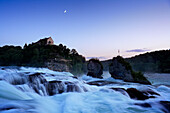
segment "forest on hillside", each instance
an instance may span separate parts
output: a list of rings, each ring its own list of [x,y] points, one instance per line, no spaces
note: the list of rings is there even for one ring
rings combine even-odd
[[[126,58],[125,60],[130,63],[132,67],[135,71],[148,72],[166,73],[170,73],[170,50],[159,50],[161,51],[148,52],[144,54],[137,55],[133,57],[129,58]],[[102,61],[103,66],[105,71],[108,71],[109,68],[108,68],[111,62],[111,60],[105,60],[107,61]]]
[[[70,71],[74,73],[80,73],[84,71],[85,56],[84,58],[83,56],[78,54],[78,52],[74,49],[71,50],[65,46],[61,45],[63,44],[55,45],[44,45],[30,44],[27,46],[26,44],[23,48],[19,46],[7,46],[0,47],[0,65],[3,66],[22,66],[41,67],[47,67],[46,63],[53,61],[64,61],[64,63],[68,66]]]
[[[127,58],[126,60],[131,64],[134,70],[145,72],[157,72],[166,73],[170,73],[170,50],[163,50],[159,51],[156,51],[152,52],[139,55],[131,58]]]

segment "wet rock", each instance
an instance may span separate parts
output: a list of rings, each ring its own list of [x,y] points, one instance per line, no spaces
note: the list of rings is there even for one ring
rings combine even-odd
[[[32,83],[36,82],[38,79],[42,85],[43,84],[47,82],[46,79],[40,74],[44,74],[42,73],[35,73],[28,76],[28,78],[29,82]]]
[[[165,108],[163,109],[162,110],[166,113],[170,113],[170,101],[160,101],[159,103]]]
[[[74,84],[71,84],[67,85],[67,92],[81,92],[78,86]]]
[[[125,89],[123,88],[109,88],[115,91],[117,91],[123,94],[123,95],[127,95],[127,93]]]
[[[109,67],[109,72],[113,78],[118,79],[123,79],[121,80],[129,81],[133,82],[134,80],[131,74],[131,70],[127,68],[126,69],[126,65],[125,67],[122,63],[119,62],[119,57],[118,57],[114,59],[113,60]]]
[[[20,109],[18,107],[14,106],[5,106],[1,108],[0,107],[0,111],[8,110],[15,109]]]
[[[145,100],[149,98],[149,97],[145,95],[141,92],[134,88],[129,88],[126,90],[130,97],[130,98],[138,100]]]
[[[15,85],[21,85],[26,83],[26,79],[23,77],[19,77],[21,78],[16,78],[11,81],[10,84]]]
[[[67,86],[67,92],[81,92],[81,89],[78,85],[78,84],[70,82],[65,82],[65,83]]]
[[[143,92],[138,90],[134,88],[129,88],[125,91],[129,94],[130,98],[138,100],[145,100],[151,98],[157,98],[153,95],[160,95],[157,93],[152,91],[152,92],[149,90],[148,92],[146,91]],[[150,91],[151,93],[149,93]],[[151,96],[150,97],[150,95],[151,95]]]
[[[130,88],[126,89],[122,88],[109,88],[115,91],[117,91],[123,94],[124,95],[128,96],[128,94],[131,99],[141,100],[145,100],[151,98],[156,98],[156,96],[161,96],[159,94],[155,92],[150,89],[144,91],[140,91],[134,88]]]
[[[155,95],[159,96],[161,95],[157,93],[150,89],[148,89],[143,91],[142,90],[143,94],[148,95]]]
[[[104,81],[100,80],[102,81],[97,81],[87,82],[87,84],[91,85],[102,86],[110,84],[116,84],[116,82],[106,81]]]
[[[47,95],[47,91],[46,88],[47,82],[45,78],[41,75],[43,73],[35,73],[28,76],[28,80],[29,84],[28,82],[29,87],[30,87],[38,94],[43,95],[41,96],[46,96]]]
[[[6,69],[2,67],[1,70],[6,70]]]
[[[60,94],[64,92],[84,92],[88,91],[84,86],[80,86],[78,82],[69,82],[65,81],[65,82],[55,80],[53,81],[49,81],[47,85],[46,86],[47,91],[49,96],[55,95],[56,94]]]
[[[30,72],[23,72],[26,74],[30,74]]]
[[[136,105],[147,108],[148,108],[152,106],[148,103],[135,103],[135,105]]]
[[[71,78],[78,79],[78,77],[74,76]]]
[[[99,60],[97,59],[90,59],[87,65],[88,73],[87,75],[90,76],[97,78],[104,78],[102,77],[103,71],[103,67]]]
[[[50,96],[57,94],[60,94],[64,92],[64,83],[63,85],[62,81],[58,81],[54,80],[56,81],[49,81],[46,87],[49,97]]]

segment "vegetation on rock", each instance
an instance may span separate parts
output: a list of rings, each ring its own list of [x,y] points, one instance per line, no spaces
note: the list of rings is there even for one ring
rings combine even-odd
[[[132,65],[133,69],[137,71],[148,72],[153,72],[166,73],[170,73],[170,50],[162,50],[160,51],[156,51],[152,52],[139,55],[136,56],[131,58],[126,59],[126,61],[127,61]]]
[[[113,77],[117,79],[121,79],[125,81],[134,82],[146,84],[150,84],[150,83],[144,76],[141,72],[137,72],[133,71],[131,65],[127,62],[120,56],[116,56],[118,57],[114,57],[109,67],[109,71],[112,76]]]

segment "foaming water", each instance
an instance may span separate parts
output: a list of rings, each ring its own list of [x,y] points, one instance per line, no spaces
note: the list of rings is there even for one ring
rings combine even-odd
[[[170,101],[170,88],[164,85],[155,86],[149,85],[141,85],[143,84],[125,82],[111,78],[109,76],[104,79],[98,79],[94,78],[84,75],[78,78],[68,72],[57,72],[44,68],[28,68],[24,67],[10,68],[4,68],[0,68],[0,113],[162,113],[167,112],[164,106],[159,103],[162,101]],[[158,93],[160,95],[155,95],[154,94],[155,98],[150,98],[145,100],[141,100],[131,99],[127,92],[123,91],[129,88],[134,88],[142,92],[149,91]],[[96,84],[98,85],[91,85]]]

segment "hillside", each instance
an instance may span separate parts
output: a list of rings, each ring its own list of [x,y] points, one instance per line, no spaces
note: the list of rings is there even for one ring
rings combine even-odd
[[[126,62],[127,61],[131,64],[132,68],[136,71],[147,72],[155,72],[166,73],[170,73],[170,50],[162,50],[158,51],[150,52],[144,54],[138,55],[130,58],[126,58]],[[105,71],[108,71],[108,67],[110,63],[111,60],[105,60],[107,61],[102,61],[103,66]]]
[[[25,46],[23,48],[19,46],[6,46],[0,47],[0,65],[3,66],[23,66],[42,67],[47,67],[52,70],[61,71],[68,71],[73,73],[76,74],[84,72],[85,57],[82,57],[84,56],[78,54],[78,52],[74,49],[71,50],[65,46],[61,45],[63,44],[56,45],[49,43],[51,44],[48,44],[49,42],[46,43],[43,38],[37,42],[27,45],[26,43]],[[44,38],[47,39],[49,38]]]

